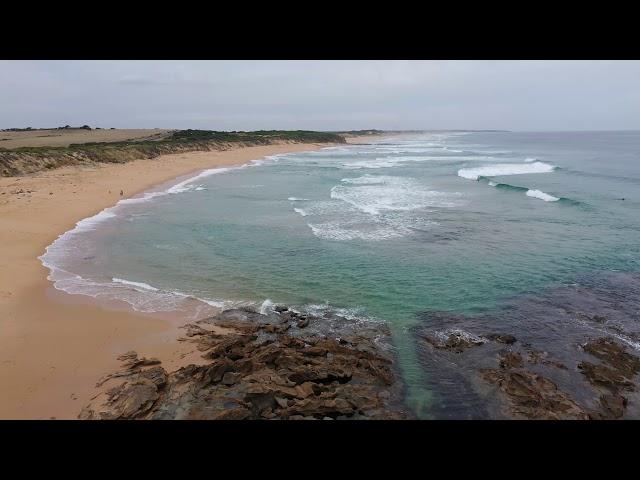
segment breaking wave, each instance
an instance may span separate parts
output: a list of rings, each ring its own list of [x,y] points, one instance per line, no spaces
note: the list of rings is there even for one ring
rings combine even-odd
[[[342,182],[351,185],[338,185],[333,187],[330,194],[332,199],[336,199],[350,204],[359,210],[371,215],[377,215],[384,211],[405,211],[419,209],[427,207],[453,207],[460,203],[452,199],[460,194],[442,192],[430,190],[416,181],[409,178],[386,176],[376,176],[366,175],[361,177],[343,179]]]
[[[481,177],[505,176],[523,174],[546,173],[553,172],[557,167],[540,161],[535,161],[530,163],[521,163],[497,164],[473,168],[466,168],[458,170],[458,176],[472,180],[477,180]]]
[[[539,190],[527,190],[526,194],[527,196],[535,198],[540,199],[547,202],[552,202],[560,200],[560,198],[553,196]]]

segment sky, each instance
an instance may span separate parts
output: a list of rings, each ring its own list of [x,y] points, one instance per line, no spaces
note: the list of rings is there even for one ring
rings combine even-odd
[[[0,128],[78,126],[86,124],[104,128],[185,128],[220,130],[300,129],[320,130],[493,129],[529,131],[584,130],[640,130],[640,61],[317,61],[77,61],[0,61]]]

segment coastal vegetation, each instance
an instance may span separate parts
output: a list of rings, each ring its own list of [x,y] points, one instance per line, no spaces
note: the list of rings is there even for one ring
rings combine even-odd
[[[154,158],[161,155],[181,152],[223,150],[241,146],[265,145],[283,143],[346,143],[345,136],[337,133],[298,130],[294,131],[273,130],[246,132],[231,132],[189,129],[173,131],[153,137],[115,142],[102,142],[71,144],[67,146],[26,146],[12,149],[0,148],[0,176],[17,176],[69,165],[82,165],[98,163],[125,163],[133,160]]]

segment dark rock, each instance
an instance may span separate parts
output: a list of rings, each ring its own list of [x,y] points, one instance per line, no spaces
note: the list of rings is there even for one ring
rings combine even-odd
[[[524,370],[496,369],[486,369],[481,371],[482,377],[489,382],[497,385],[507,398],[510,411],[517,416],[529,419],[589,419],[588,414],[564,392],[558,389],[555,383],[540,375]]]
[[[604,418],[618,419],[623,416],[627,406],[627,399],[621,395],[613,394],[605,394],[600,397],[600,403],[604,412]]]
[[[600,398],[601,412],[595,412],[591,418],[615,419],[623,417],[627,406],[627,399],[620,394],[621,391],[633,392],[637,389],[633,379],[640,371],[640,359],[634,355],[628,353],[626,348],[610,338],[601,338],[590,341],[583,345],[583,350],[602,362],[598,364],[586,361],[581,362],[578,367],[588,381],[598,389],[605,392]]]
[[[165,386],[168,378],[166,371],[161,367],[157,366],[149,369],[144,370],[140,372],[140,376],[147,379],[151,381],[155,384],[158,389],[160,389]]]
[[[509,369],[514,368],[519,368],[523,366],[523,360],[521,354],[516,352],[506,352],[501,355],[500,364],[499,362],[501,368],[505,368]]]
[[[315,346],[317,347],[311,347],[303,349],[302,352],[304,355],[313,356],[326,356],[328,351],[326,349],[319,347]]]
[[[144,415],[149,412],[151,408],[159,397],[157,384],[148,379],[141,378],[133,381],[127,381],[117,387],[111,389],[97,397],[97,401],[83,408],[79,415],[79,419],[106,420],[129,419],[141,418]]]
[[[602,364],[596,364],[584,361],[579,364],[578,367],[589,381],[591,383],[596,386],[604,387],[613,392],[617,392],[620,390],[633,391],[635,387],[633,383],[625,378],[618,370]]]
[[[421,334],[420,336],[435,348],[451,351],[456,353],[460,353],[469,348],[481,345],[485,343],[484,339],[460,330],[453,330],[445,332],[439,333],[433,335]]]
[[[222,378],[222,384],[227,385],[233,385],[239,381],[242,377],[242,374],[238,373],[230,372],[226,372]]]
[[[251,418],[251,412],[249,409],[242,407],[237,407],[233,408],[227,409],[222,410],[217,414],[210,419],[217,420],[245,420]]]
[[[315,328],[311,331],[288,333],[289,324],[279,323],[276,314],[262,315],[247,309],[233,309],[186,327],[186,337],[182,340],[194,343],[208,363],[204,365],[190,365],[168,374],[151,359],[139,359],[135,352],[129,352],[121,357],[127,369],[111,375],[110,379],[122,377],[127,379],[112,391],[107,398],[100,398],[84,409],[81,418],[216,419],[248,419],[405,418],[406,414],[400,407],[400,393],[392,367],[394,358],[381,350],[377,343],[381,336],[389,336],[388,330],[381,327],[368,332],[363,329],[343,343],[336,339],[336,332],[328,329],[329,337]],[[315,317],[299,314],[281,308],[281,316],[293,318],[304,327],[315,321]],[[226,327],[236,332],[222,335],[202,327],[208,324]]]
[[[517,340],[515,336],[506,334],[500,334],[492,333],[494,334],[487,335],[486,338],[493,341],[510,345],[516,342]]]
[[[202,382],[201,382],[204,387],[210,383],[216,383],[221,381],[226,373],[232,371],[234,365],[232,361],[226,358],[221,358],[223,359],[218,360],[207,366],[204,372],[204,377]]]
[[[527,362],[531,364],[538,364],[550,366],[567,371],[567,367],[563,363],[553,359],[549,359],[547,352],[529,349],[527,351]]]
[[[640,372],[640,358],[627,352],[627,348],[609,338],[601,338],[594,341],[587,342],[583,347],[584,351],[594,356],[610,366],[628,379],[631,379]]]
[[[153,358],[149,359],[145,358],[138,358],[138,354],[134,351],[130,351],[117,357],[119,360],[123,362],[123,366],[127,368],[132,369],[139,366],[144,366],[157,365],[161,363],[160,360]]]

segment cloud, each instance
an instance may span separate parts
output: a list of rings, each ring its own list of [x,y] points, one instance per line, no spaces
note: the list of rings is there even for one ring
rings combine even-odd
[[[521,130],[640,129],[640,62],[636,61],[1,61],[0,66],[0,128],[28,125],[38,127],[65,124],[85,124],[131,128],[155,127],[247,130],[266,128],[303,128],[328,130],[367,128],[396,129],[500,129]]]

